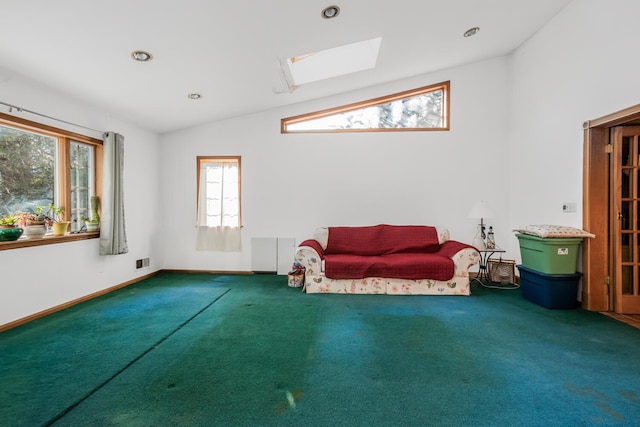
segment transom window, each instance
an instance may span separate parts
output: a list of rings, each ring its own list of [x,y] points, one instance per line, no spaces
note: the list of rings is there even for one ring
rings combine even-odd
[[[356,103],[282,119],[281,124],[281,133],[330,132],[403,131],[420,131],[449,130],[449,91],[450,81],[440,83],[373,99]]]
[[[91,137],[70,132],[27,120],[0,113],[0,216],[22,213],[32,213],[38,210],[47,211],[50,205],[64,208],[64,212],[59,219],[71,222],[71,231],[78,231],[83,227],[85,218],[91,217],[90,200],[92,196],[101,197],[101,177],[96,173],[102,161],[102,141]]]

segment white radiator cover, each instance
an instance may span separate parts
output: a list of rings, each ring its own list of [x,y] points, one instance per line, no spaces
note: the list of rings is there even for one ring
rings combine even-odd
[[[263,238],[252,238],[251,243],[252,271],[263,273],[276,273],[279,275],[286,275],[290,270],[293,262],[296,247],[294,238],[287,238],[265,237]]]

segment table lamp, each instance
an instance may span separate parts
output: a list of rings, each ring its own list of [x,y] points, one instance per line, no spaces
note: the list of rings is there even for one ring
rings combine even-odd
[[[494,216],[493,212],[490,208],[487,203],[480,199],[472,208],[468,215],[468,218],[480,219],[479,229],[475,236],[472,244],[478,249],[482,250],[486,249],[485,238],[486,238],[484,220],[486,218],[493,218]]]

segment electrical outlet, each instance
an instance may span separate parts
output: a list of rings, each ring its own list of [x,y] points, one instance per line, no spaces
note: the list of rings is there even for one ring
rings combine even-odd
[[[562,209],[563,213],[571,213],[576,212],[577,207],[577,203],[575,202],[565,202],[564,204],[563,202]]]

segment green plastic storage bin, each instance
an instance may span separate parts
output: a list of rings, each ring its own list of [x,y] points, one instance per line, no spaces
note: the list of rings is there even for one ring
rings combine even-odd
[[[583,239],[581,238],[543,238],[531,235],[523,234],[515,234],[519,240],[522,265],[526,268],[547,274],[572,274],[576,273],[579,247]]]

